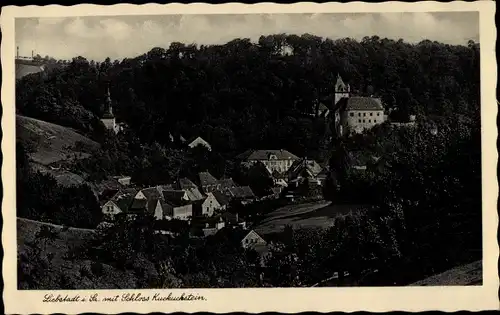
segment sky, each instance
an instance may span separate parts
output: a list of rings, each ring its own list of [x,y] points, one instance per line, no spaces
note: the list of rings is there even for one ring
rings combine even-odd
[[[200,45],[223,44],[236,38],[249,38],[254,42],[261,36],[281,33],[301,35],[307,33],[326,38],[336,39],[348,37],[360,40],[366,36],[377,36],[414,43],[427,39],[450,44],[466,44],[469,39],[479,43],[479,12],[418,12],[416,13],[349,13],[303,14],[243,14],[221,15],[179,15],[101,16],[42,18],[16,18],[15,38],[21,56],[31,56],[31,50],[42,56],[48,55],[58,59],[70,59],[77,56],[82,56],[90,60],[100,61],[109,56],[112,60],[134,57],[144,53],[155,47],[168,48],[171,42],[194,43]]]

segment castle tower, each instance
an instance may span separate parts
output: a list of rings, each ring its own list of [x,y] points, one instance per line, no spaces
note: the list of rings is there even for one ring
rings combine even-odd
[[[107,129],[114,131],[116,133],[118,133],[119,129],[116,123],[115,117],[113,113],[112,107],[112,103],[109,89],[109,85],[106,94],[106,99],[104,105],[104,113],[101,119],[101,120]]]
[[[348,98],[350,95],[350,86],[345,84],[342,79],[340,75],[341,74],[338,74],[336,83],[335,84],[335,92],[334,105],[335,105],[343,98]]]

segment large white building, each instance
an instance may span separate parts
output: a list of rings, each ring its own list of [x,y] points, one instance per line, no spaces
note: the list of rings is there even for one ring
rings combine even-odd
[[[283,173],[287,172],[294,162],[300,158],[286,150],[251,150],[239,155],[239,158],[242,159],[244,164],[249,165],[260,162],[264,164],[270,173],[278,172],[276,173]]]
[[[348,132],[361,133],[365,130],[369,129],[376,125],[383,123],[385,121],[384,110],[381,99],[372,97],[351,96],[350,87],[343,82],[342,78],[338,76],[335,86],[334,109],[334,119],[335,129],[340,136]]]

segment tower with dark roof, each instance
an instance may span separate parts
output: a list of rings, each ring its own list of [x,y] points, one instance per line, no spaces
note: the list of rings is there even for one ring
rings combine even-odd
[[[107,129],[111,130],[116,133],[118,133],[119,129],[119,127],[116,123],[115,117],[113,113],[111,96],[110,93],[109,86],[108,86],[106,94],[106,96],[104,104],[104,112],[102,117],[101,120]]]
[[[335,84],[335,89],[334,106],[343,98],[349,98],[350,94],[350,87],[348,83],[346,86],[339,73],[337,76],[337,80]]]

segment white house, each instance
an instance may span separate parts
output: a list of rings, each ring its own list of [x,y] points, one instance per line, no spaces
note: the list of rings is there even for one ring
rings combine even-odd
[[[221,206],[216,197],[211,193],[206,194],[207,197],[204,200],[199,202],[198,205],[199,208],[198,213],[202,215],[203,216],[213,216],[215,210],[220,209],[221,209]]]
[[[267,245],[267,243],[258,233],[253,230],[251,230],[241,241],[241,243],[242,247],[246,249],[249,248],[253,248],[257,246],[263,246]]]
[[[200,137],[197,137],[197,138],[190,142],[188,145],[190,148],[193,148],[200,145],[205,147],[207,150],[211,151],[211,145],[206,141]]]

